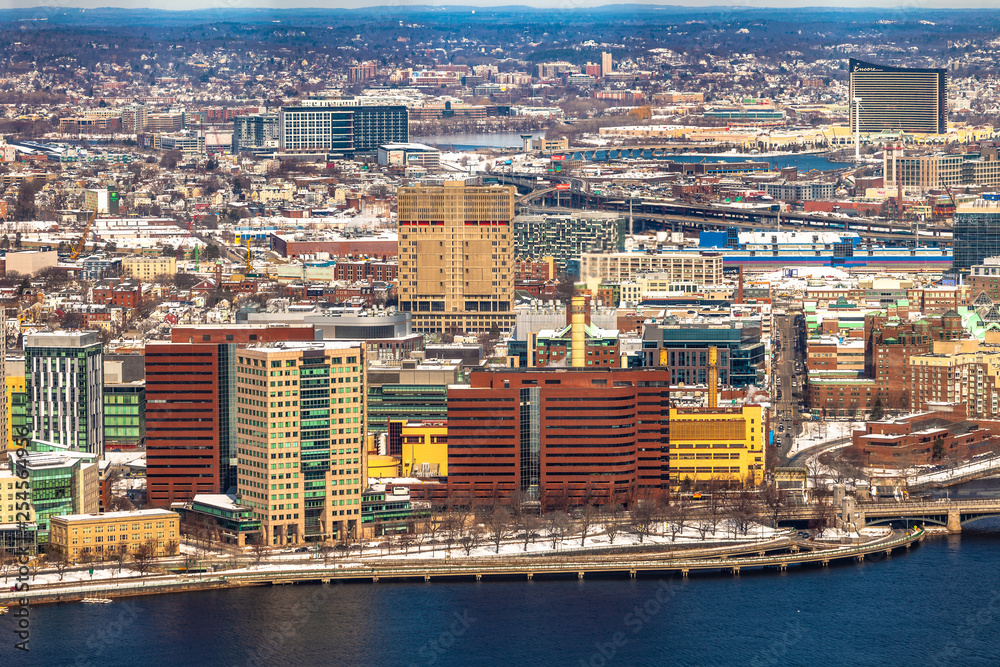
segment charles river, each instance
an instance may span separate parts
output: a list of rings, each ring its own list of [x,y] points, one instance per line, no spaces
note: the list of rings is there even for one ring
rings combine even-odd
[[[931,537],[910,551],[857,564],[754,573],[666,578],[352,584],[280,586],[133,598],[106,605],[65,604],[33,607],[29,656],[13,650],[12,617],[0,617],[0,665],[208,666],[267,665],[571,665],[778,665],[998,665],[1000,656],[1000,520],[984,520],[967,526],[962,536]]]

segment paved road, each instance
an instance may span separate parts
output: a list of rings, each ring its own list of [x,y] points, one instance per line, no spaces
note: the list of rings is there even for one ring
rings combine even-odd
[[[804,367],[804,352],[800,347],[795,322],[795,311],[775,317],[776,347],[778,348],[774,358],[774,366],[773,403],[775,411],[772,416],[772,424],[775,431],[775,449],[779,464],[784,464],[788,461],[793,435],[801,431],[801,426],[796,424],[799,419],[800,401],[795,397],[803,391],[802,382],[805,376],[797,370]]]
[[[845,437],[825,442],[803,449],[797,453],[788,461],[788,465],[795,466],[803,466],[810,457],[816,456],[825,452],[842,446],[846,443],[851,442],[852,437]]]

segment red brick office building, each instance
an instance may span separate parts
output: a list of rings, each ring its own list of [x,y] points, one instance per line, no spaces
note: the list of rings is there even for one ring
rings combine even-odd
[[[567,496],[573,504],[581,503],[588,494],[601,504],[613,500],[626,503],[638,496],[656,494],[668,486],[669,404],[670,373],[664,369],[578,368],[548,368],[473,372],[469,386],[448,389],[449,456],[448,493],[455,494],[471,493],[486,498],[503,496],[520,490],[550,506],[563,502]]]

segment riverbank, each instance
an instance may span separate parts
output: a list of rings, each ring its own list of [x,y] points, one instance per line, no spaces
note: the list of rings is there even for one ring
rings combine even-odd
[[[0,605],[25,598],[33,605],[80,601],[86,598],[120,598],[252,586],[339,582],[343,583],[401,581],[512,579],[619,577],[678,575],[686,579],[690,573],[710,573],[727,572],[737,575],[746,570],[770,570],[783,572],[796,566],[819,565],[823,567],[835,562],[855,560],[859,562],[876,555],[889,555],[896,549],[907,549],[924,539],[925,530],[919,528],[909,531],[877,531],[879,535],[859,544],[829,544],[819,541],[791,539],[791,534],[756,544],[694,550],[663,549],[661,553],[545,556],[433,560],[427,559],[384,559],[377,561],[320,562],[292,567],[270,564],[196,575],[152,575],[126,582],[106,583],[72,583],[30,589],[27,593],[0,595]]]

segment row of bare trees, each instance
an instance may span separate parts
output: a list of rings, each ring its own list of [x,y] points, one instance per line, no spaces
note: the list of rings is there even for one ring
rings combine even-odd
[[[158,553],[156,541],[148,540],[131,549],[124,543],[112,546],[105,550],[97,551],[87,547],[82,548],[75,559],[71,559],[65,547],[55,544],[49,544],[46,552],[33,558],[30,566],[34,575],[39,570],[51,567],[58,575],[58,579],[62,581],[67,570],[74,565],[87,565],[95,563],[112,563],[120,574],[128,562],[131,569],[141,575],[148,574]],[[7,549],[0,549],[0,572],[4,577],[4,584],[8,583],[8,578],[18,570],[19,562],[15,553]],[[165,553],[172,556],[179,552],[179,544],[176,540],[172,540],[165,545]]]
[[[641,544],[662,525],[673,541],[688,528],[697,531],[702,541],[726,528],[734,539],[740,535],[746,535],[752,525],[764,523],[776,528],[789,503],[788,495],[778,487],[768,486],[761,489],[717,489],[697,501],[686,495],[652,494],[633,499],[628,510],[619,502],[598,503],[596,496],[584,495],[585,504],[544,511],[543,505],[516,491],[501,497],[486,499],[464,494],[433,502],[427,515],[405,527],[406,532],[397,536],[388,535],[380,546],[390,553],[395,543],[407,552],[416,542],[419,549],[430,545],[432,553],[440,545],[460,549],[468,555],[476,548],[488,544],[496,554],[504,543],[516,542],[525,552],[536,541],[551,543],[552,550],[569,537],[578,538],[581,548],[589,537],[603,533],[611,546],[623,533],[633,535]],[[412,533],[419,534],[421,539],[414,541]]]

